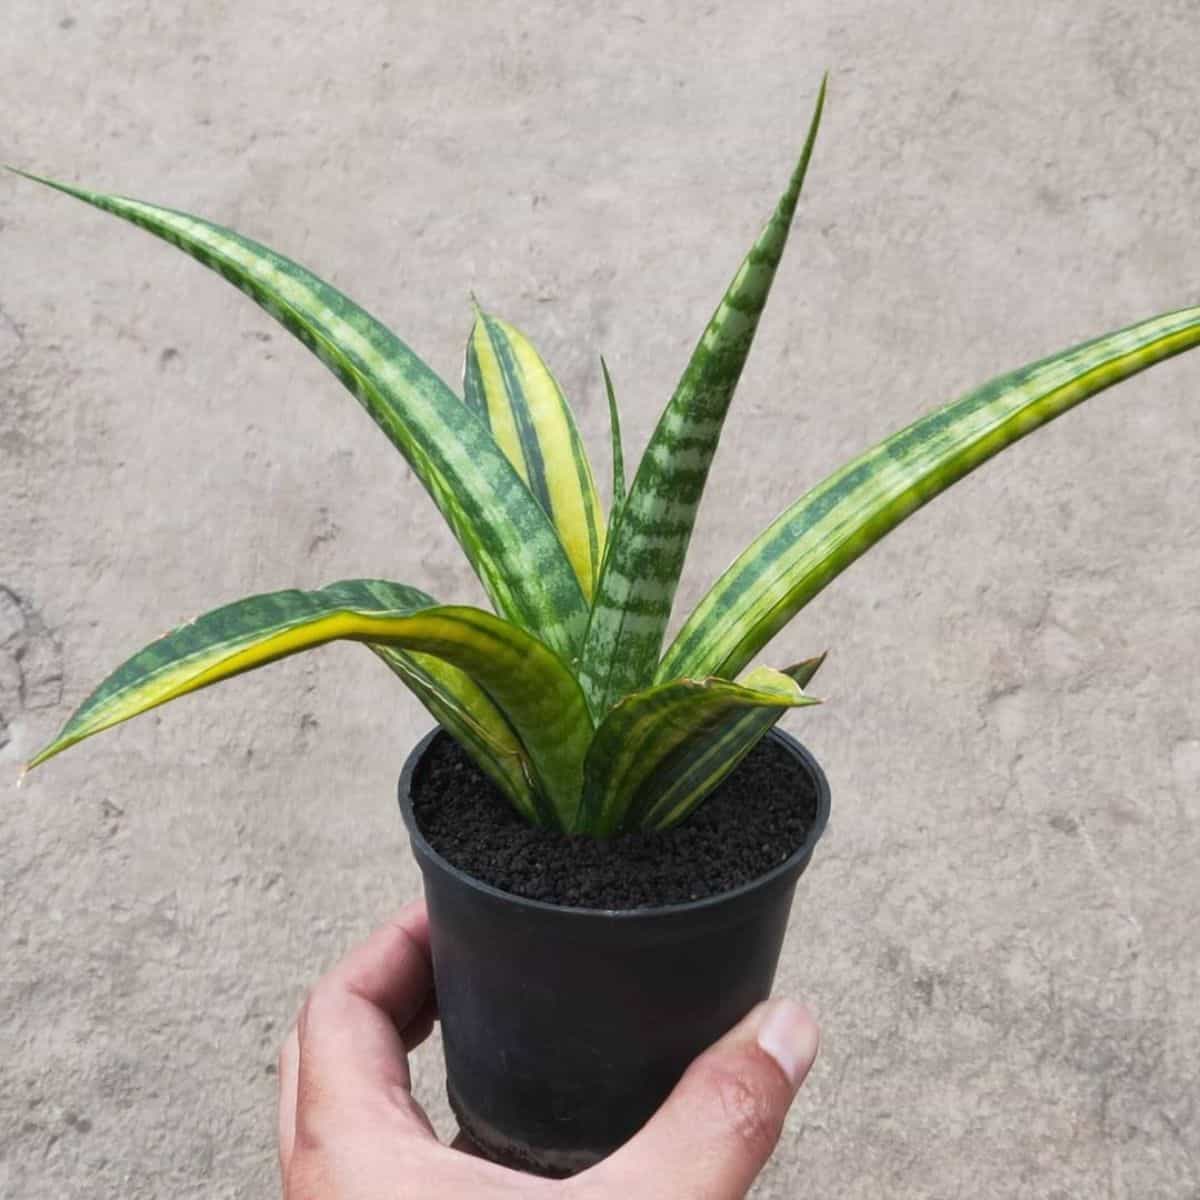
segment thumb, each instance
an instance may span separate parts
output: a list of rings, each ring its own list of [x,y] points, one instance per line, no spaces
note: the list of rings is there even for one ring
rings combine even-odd
[[[642,1195],[648,1180],[655,1180],[664,1200],[742,1200],[777,1143],[787,1110],[816,1057],[819,1041],[818,1026],[805,1008],[790,999],[776,999],[757,1006],[741,1023],[692,1063],[663,1106],[630,1142],[585,1175],[603,1184],[602,1195]]]

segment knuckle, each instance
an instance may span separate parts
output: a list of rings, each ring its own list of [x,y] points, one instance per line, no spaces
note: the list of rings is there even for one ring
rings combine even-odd
[[[764,1158],[773,1150],[781,1132],[783,1119],[772,1082],[764,1072],[749,1064],[734,1066],[713,1062],[703,1066],[703,1082],[716,1102],[721,1123],[730,1136],[749,1152]]]

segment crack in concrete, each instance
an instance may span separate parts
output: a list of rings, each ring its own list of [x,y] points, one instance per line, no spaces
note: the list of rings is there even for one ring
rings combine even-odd
[[[25,340],[23,330],[0,304],[0,363],[10,365],[18,359],[25,350]]]
[[[16,714],[56,707],[62,700],[63,672],[61,648],[34,605],[11,587],[0,582],[0,669],[0,740],[0,749],[11,741],[11,722]]]

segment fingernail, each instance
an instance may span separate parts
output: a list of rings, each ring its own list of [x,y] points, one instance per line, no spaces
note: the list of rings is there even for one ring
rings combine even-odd
[[[803,1006],[792,1000],[784,998],[769,1002],[760,1021],[757,1036],[758,1046],[777,1063],[794,1088],[800,1085],[815,1059],[819,1043],[819,1030],[813,1018]]]

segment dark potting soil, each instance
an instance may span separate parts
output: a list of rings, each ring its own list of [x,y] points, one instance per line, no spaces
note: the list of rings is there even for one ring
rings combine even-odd
[[[627,909],[691,901],[722,893],[755,879],[788,858],[802,843],[816,815],[816,792],[810,776],[788,752],[768,738],[759,743],[725,781],[682,823],[668,831],[628,834],[604,840],[530,827],[450,736],[442,732],[432,742],[413,781],[413,809],[417,824],[431,846],[452,864],[477,879],[514,894],[552,904],[611,909]]]

